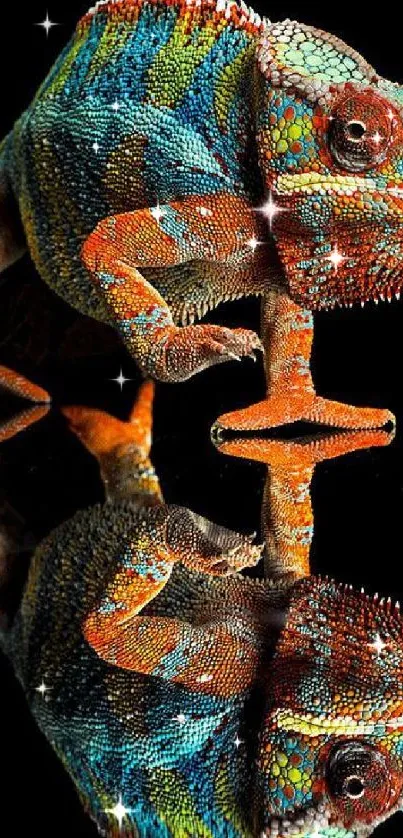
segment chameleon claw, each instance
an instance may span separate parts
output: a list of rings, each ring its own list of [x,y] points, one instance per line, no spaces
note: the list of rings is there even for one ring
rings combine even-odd
[[[218,422],[215,422],[211,428],[210,433],[211,439],[214,444],[219,444],[225,441],[225,429],[220,426]]]

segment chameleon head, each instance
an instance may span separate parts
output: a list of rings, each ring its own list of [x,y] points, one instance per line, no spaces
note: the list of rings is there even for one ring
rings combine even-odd
[[[268,706],[261,732],[257,759],[258,819],[265,824],[262,835],[274,838],[362,838],[371,834],[375,827],[403,805],[403,622],[398,609],[326,580],[312,578],[296,585],[285,625],[270,672]]]
[[[262,208],[269,220],[292,297],[307,309],[325,308],[399,296],[403,275],[403,88],[383,79],[356,53],[335,37],[299,23],[285,21],[268,27],[260,40],[258,50],[259,86],[257,116],[257,142],[268,201]]]

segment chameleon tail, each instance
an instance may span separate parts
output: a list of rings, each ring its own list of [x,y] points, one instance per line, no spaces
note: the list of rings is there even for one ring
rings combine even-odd
[[[62,407],[62,412],[67,419],[71,429],[85,446],[98,460],[107,498],[114,501],[125,500],[151,505],[163,502],[159,482],[149,457],[152,439],[152,410],[154,391],[153,383],[147,380],[141,386],[128,421],[122,421],[102,411],[79,406]]]

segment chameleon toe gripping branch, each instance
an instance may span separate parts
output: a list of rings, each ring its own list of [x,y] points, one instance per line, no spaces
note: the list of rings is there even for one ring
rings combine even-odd
[[[80,20],[73,36],[30,105],[0,146],[0,270],[19,258],[26,244],[43,279],[74,308],[113,326],[146,375],[165,381],[182,381],[216,363],[253,355],[263,344],[268,388],[264,401],[219,418],[219,426],[243,429],[266,428],[300,419],[347,428],[379,427],[395,420],[389,411],[344,405],[316,396],[309,368],[314,310],[400,296],[401,280],[403,189],[402,87],[382,78],[353,50],[333,36],[292,20],[273,24],[242,4],[217,0],[120,0],[99,3]],[[262,341],[250,330],[195,323],[220,302],[253,294],[262,295]]]

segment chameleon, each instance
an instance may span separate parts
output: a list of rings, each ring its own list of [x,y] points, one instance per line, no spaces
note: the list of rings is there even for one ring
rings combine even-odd
[[[264,352],[267,386],[264,400],[220,416],[216,427],[242,430],[268,428],[300,420],[350,429],[382,427],[395,420],[390,411],[346,405],[316,394],[310,367],[314,311],[400,296],[403,198],[403,87],[380,77],[361,56],[335,36],[292,20],[270,23],[244,4],[221,0],[103,0],[86,13],[33,100],[0,146],[0,270],[15,262],[27,247],[43,280],[69,304],[84,314],[112,325],[145,375],[167,382],[179,382],[212,365]],[[262,298],[262,336],[250,330],[196,322],[221,302],[254,294]]]
[[[307,553],[312,537],[309,483],[317,462],[369,446],[389,444],[387,431],[346,432],[315,440],[228,440],[218,447],[223,455],[247,457],[267,464],[268,478],[263,504],[267,567],[264,579],[242,575],[241,570],[254,571],[263,550],[249,538],[212,523],[186,508],[166,503],[150,458],[153,384],[143,383],[129,421],[123,422],[101,411],[75,406],[61,408],[72,430],[98,460],[106,496],[105,503],[80,510],[54,530],[35,549],[20,604],[1,631],[2,646],[11,659],[35,719],[72,777],[85,809],[106,837],[183,838],[363,838],[403,805],[403,623],[399,607],[329,579],[311,575]],[[14,392],[44,401],[46,394],[18,375]],[[13,389],[13,375],[8,371],[5,383]],[[13,424],[15,433],[21,431],[23,418]],[[13,532],[1,540],[12,547]],[[7,423],[4,438],[11,438],[11,423]]]

